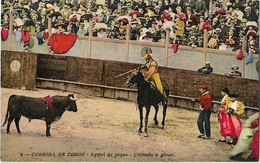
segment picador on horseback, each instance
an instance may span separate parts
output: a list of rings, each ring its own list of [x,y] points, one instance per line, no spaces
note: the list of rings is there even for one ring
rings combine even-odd
[[[149,47],[144,47],[141,51],[141,56],[146,60],[146,64],[138,68],[138,71],[135,72],[126,83],[127,86],[129,86],[136,83],[137,84],[138,94],[137,100],[139,112],[140,114],[140,126],[138,130],[139,134],[140,133],[142,132],[143,124],[143,107],[147,108],[146,109],[145,120],[145,131],[146,135],[144,136],[148,136],[147,125],[151,106],[153,106],[155,109],[154,121],[155,125],[158,125],[157,115],[159,108],[159,103],[162,103],[163,107],[163,116],[161,126],[162,124],[161,128],[164,129],[167,106],[169,94],[169,90],[167,86],[162,84],[160,78],[158,71],[158,67],[157,62],[152,59],[152,51]],[[155,82],[155,86],[152,85],[151,82]]]
[[[158,70],[158,65],[156,61],[152,58],[153,54],[151,48],[145,47],[143,49],[142,47],[141,54],[142,58],[146,60],[145,67],[144,65],[141,69],[146,81],[149,82],[154,82],[156,87],[161,94],[162,94],[165,99],[166,97],[166,95],[163,89],[162,82],[161,84],[160,76]]]

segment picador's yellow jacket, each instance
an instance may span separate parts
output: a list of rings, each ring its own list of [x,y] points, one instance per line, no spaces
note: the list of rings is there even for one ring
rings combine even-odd
[[[164,93],[162,84],[160,78],[158,71],[158,66],[156,61],[152,59],[150,59],[146,64],[147,70],[145,74],[145,80],[148,81],[154,81],[157,88],[162,95],[166,95]]]

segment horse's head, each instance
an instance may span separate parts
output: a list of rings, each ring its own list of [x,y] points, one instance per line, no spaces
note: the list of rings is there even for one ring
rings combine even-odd
[[[129,87],[133,84],[138,83],[143,80],[144,80],[144,78],[141,72],[139,71],[137,71],[133,73],[132,74],[130,78],[131,79],[127,79],[129,80],[126,82],[127,87]]]

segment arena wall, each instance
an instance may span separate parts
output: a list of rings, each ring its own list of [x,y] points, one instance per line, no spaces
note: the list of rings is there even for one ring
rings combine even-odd
[[[33,61],[36,63],[27,62],[28,64],[37,65],[37,72],[35,71],[35,80],[37,83],[37,87],[65,90],[74,92],[90,94],[104,97],[128,99],[134,101],[136,98],[136,90],[126,88],[125,83],[131,74],[126,75],[115,79],[113,77],[138,67],[141,64],[130,63],[115,61],[92,59],[58,55],[32,54],[17,52],[10,52],[2,51],[2,65],[5,64],[2,68],[2,87],[9,87],[5,85],[11,80],[20,80],[18,76],[14,78],[5,73],[10,67],[6,61],[21,55],[27,56],[26,55],[34,56],[38,59]],[[242,78],[235,78],[222,75],[214,74],[207,75],[199,73],[195,71],[175,69],[173,68],[160,67],[160,73],[162,81],[167,84],[170,89],[171,98],[169,104],[186,108],[199,109],[197,105],[190,101],[190,98],[197,97],[201,97],[197,87],[202,84],[207,84],[214,100],[214,110],[217,111],[219,102],[222,98],[220,92],[223,87],[227,86],[231,92],[239,93],[239,99],[247,105],[248,111],[256,111],[259,104],[259,91],[258,87],[259,83],[257,80],[253,80]],[[30,74],[34,72],[28,71]]]

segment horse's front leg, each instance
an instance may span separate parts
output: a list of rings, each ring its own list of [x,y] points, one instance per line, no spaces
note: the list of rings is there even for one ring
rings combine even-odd
[[[148,130],[147,132],[148,120],[151,106],[146,106],[146,110],[145,123],[145,133],[146,133],[145,137],[148,137]]]
[[[138,133],[142,133],[143,121],[143,107],[141,106],[139,106],[140,122],[140,126],[138,132]]]
[[[165,120],[167,108],[167,103],[165,100],[163,103],[163,114],[162,125],[162,129],[164,129],[165,124]]]
[[[157,124],[158,126],[157,113],[158,115],[159,106],[157,105],[153,107],[155,108],[154,122],[156,126]]]

